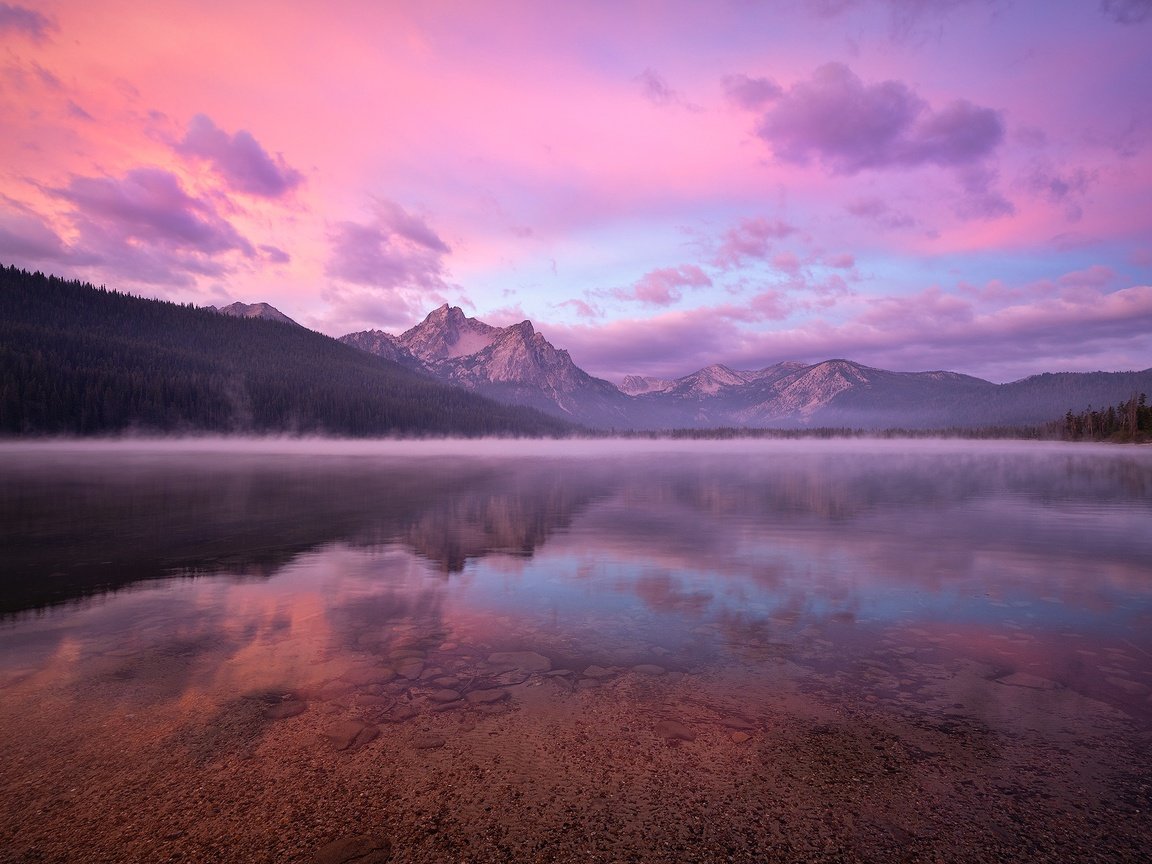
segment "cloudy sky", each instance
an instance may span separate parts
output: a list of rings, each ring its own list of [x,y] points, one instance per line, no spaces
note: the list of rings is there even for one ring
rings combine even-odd
[[[305,325],[335,336],[372,327],[400,333],[444,301],[495,325],[529,319],[587,371],[614,380],[631,373],[676,377],[716,361],[738,368],[841,357],[901,371],[952,369],[1003,382],[1043,371],[1148,368],[1152,356],[1152,0],[459,0],[285,2],[281,0],[23,0],[0,4],[0,262],[88,280],[140,295],[201,304],[267,301]]]

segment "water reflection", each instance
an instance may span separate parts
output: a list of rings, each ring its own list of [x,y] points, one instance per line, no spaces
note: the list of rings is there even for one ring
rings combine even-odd
[[[1131,645],[1135,660],[1152,648],[1152,461],[1142,452],[1025,446],[767,445],[689,445],[678,451],[612,450],[567,456],[559,449],[523,458],[420,450],[357,456],[208,453],[185,459],[121,449],[94,458],[80,450],[5,461],[0,511],[4,532],[4,607],[9,613],[180,574],[187,580],[113,602],[106,597],[67,616],[43,618],[33,642],[90,630],[136,644],[152,631],[185,646],[207,644],[235,659],[258,643],[374,647],[398,626],[448,641],[479,640],[496,650],[525,649],[603,659],[613,650],[670,658],[679,669],[772,645],[796,645],[826,630],[852,650],[887,627],[919,627],[986,661],[1016,665],[1021,633],[1065,654],[1084,639]],[[4,637],[23,640],[31,625],[19,616]],[[1069,676],[1069,661],[1050,657],[1043,671]]]
[[[765,733],[786,694],[814,701],[788,707],[793,722],[829,702],[900,719],[921,750],[962,723],[972,747],[1007,747],[995,734],[1022,735],[1114,742],[1122,724],[1152,728],[1152,450],[1025,445],[822,444],[635,446],[566,453],[564,443],[511,456],[494,449],[474,456],[442,445],[387,445],[379,452],[305,454],[108,450],[0,452],[4,619],[0,627],[0,685],[10,697],[0,727],[54,703],[106,730],[145,715],[153,736],[176,741],[202,768],[254,750],[266,725],[305,717],[342,753],[368,746],[385,726],[412,728],[411,747],[442,747],[448,717],[468,731],[478,718],[520,713],[520,724],[555,722],[552,705],[592,692],[609,693],[627,733],[637,713],[655,711],[668,742],[692,744],[698,733],[740,742]],[[788,739],[794,752],[807,754],[811,741]],[[238,729],[236,743],[210,730]]]

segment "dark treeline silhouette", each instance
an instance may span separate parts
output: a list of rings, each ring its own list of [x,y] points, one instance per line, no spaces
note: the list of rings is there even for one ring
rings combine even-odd
[[[628,439],[714,440],[756,439],[779,440],[863,438],[874,439],[908,438],[913,439],[990,439],[1057,440],[1061,437],[1059,422],[1025,426],[1003,426],[953,427],[933,429],[902,428],[869,429],[845,427],[769,428],[744,427],[686,428],[667,430],[609,430],[584,432],[584,437],[616,437]]]
[[[307,329],[272,321],[231,317],[188,305],[139,298],[84,283],[0,265],[0,436],[97,435],[133,433],[322,434],[345,436],[414,435],[513,435],[550,436],[570,434],[572,426],[531,409],[509,406],[442,384]]]
[[[1068,440],[1082,440],[1132,442],[1141,442],[1152,440],[1152,407],[1148,407],[1146,394],[1140,393],[1123,402],[1105,409],[1095,410],[1090,408],[1077,414],[1069,409],[1063,421],[1062,434]]]

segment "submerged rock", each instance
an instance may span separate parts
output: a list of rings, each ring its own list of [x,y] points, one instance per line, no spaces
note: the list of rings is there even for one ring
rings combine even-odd
[[[663,720],[656,724],[654,731],[657,736],[670,740],[694,741],[696,737],[696,733],[680,722],[675,720]]]
[[[1051,680],[1025,672],[1017,672],[995,680],[1004,685],[1041,690],[1051,690],[1058,689],[1060,685]]]
[[[535,652],[525,651],[517,652],[499,652],[489,655],[488,662],[494,665],[508,665],[531,672],[546,672],[551,670],[552,664],[548,658]]]
[[[284,719],[302,714],[307,708],[306,703],[300,700],[288,700],[277,704],[271,705],[264,710],[263,716],[268,719]]]
[[[584,670],[583,674],[586,678],[601,679],[612,677],[615,673],[611,670],[601,666],[593,664],[589,666]]]
[[[665,668],[655,664],[639,664],[632,667],[632,671],[641,674],[653,676],[659,676],[665,674]]]
[[[347,720],[338,723],[328,729],[324,735],[336,750],[341,751],[358,749],[375,739],[380,732],[377,726],[354,720]]]
[[[354,836],[335,840],[318,849],[313,860],[317,864],[385,864],[391,859],[391,846],[389,841],[382,837]]]
[[[502,701],[509,697],[509,692],[501,689],[489,689],[485,690],[476,690],[468,693],[465,698],[468,703],[475,705],[482,705],[491,704]]]

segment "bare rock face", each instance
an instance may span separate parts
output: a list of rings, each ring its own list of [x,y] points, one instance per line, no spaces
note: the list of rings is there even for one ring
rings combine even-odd
[[[619,390],[631,396],[635,396],[646,393],[659,392],[672,386],[676,382],[672,380],[640,375],[626,375],[619,386]]]
[[[424,321],[405,332],[397,339],[398,343],[425,363],[432,363],[473,354],[488,346],[501,329],[472,318],[466,317],[461,309],[444,304],[426,317]]]
[[[340,337],[340,341],[367,352],[384,358],[413,369],[422,369],[422,362],[400,343],[398,337],[380,330],[370,330],[350,334]]]
[[[556,348],[526,320],[508,327],[497,327],[464,315],[462,309],[445,304],[428,315],[423,321],[397,337],[377,331],[348,334],[341,341],[424,372],[447,383],[505,402],[533,407],[562,418],[597,425],[624,425],[630,398],[607,381],[594,378],[575,365],[568,352]]]
[[[235,302],[227,306],[218,308],[214,306],[206,307],[219,313],[233,317],[265,319],[300,326],[293,320],[269,304],[262,302],[251,304],[247,304],[240,302]]]

